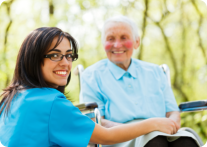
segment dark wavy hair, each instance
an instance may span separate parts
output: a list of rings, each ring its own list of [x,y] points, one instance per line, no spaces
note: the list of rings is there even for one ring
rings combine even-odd
[[[3,93],[0,97],[2,97],[2,100],[0,102],[0,116],[5,108],[5,114],[9,115],[8,114],[10,107],[11,102],[15,97],[15,96],[19,91],[24,89],[35,88],[49,87],[51,86],[47,83],[46,83],[43,77],[41,70],[41,64],[45,64],[43,63],[44,59],[44,56],[51,45],[52,42],[55,37],[59,37],[58,38],[57,42],[54,48],[58,46],[64,37],[68,39],[72,46],[73,53],[76,58],[78,57],[78,48],[76,40],[68,33],[64,32],[60,29],[55,27],[42,27],[33,31],[26,37],[21,46],[18,55],[17,59],[14,73],[13,78],[10,84],[7,88],[3,89]],[[67,84],[64,86],[60,86],[56,89],[63,93],[64,93],[65,87],[69,84],[71,76],[71,72],[67,80]]]

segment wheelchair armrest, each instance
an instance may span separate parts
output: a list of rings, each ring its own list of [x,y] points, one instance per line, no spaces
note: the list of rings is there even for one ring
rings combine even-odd
[[[89,103],[83,103],[75,105],[75,107],[79,108],[80,111],[91,110],[95,110],[93,109],[98,108],[98,106],[96,102],[93,102]]]
[[[94,113],[96,122],[97,123],[100,125],[101,125],[101,117],[100,113],[98,109],[98,106],[96,102],[92,102],[88,103],[84,103],[73,105],[78,108],[79,108],[79,109],[82,113],[83,114],[87,116],[87,114]],[[98,144],[88,143],[90,144],[86,147],[95,147],[93,146],[98,147],[102,147],[102,145]]]
[[[204,145],[203,142],[197,133],[192,129],[187,127],[184,127],[180,129],[180,130],[189,132],[194,135],[194,136],[197,140],[200,146],[203,146]]]
[[[180,110],[180,112],[198,111],[206,110],[207,108],[207,100],[203,100],[199,101],[194,101],[181,103],[179,106]]]

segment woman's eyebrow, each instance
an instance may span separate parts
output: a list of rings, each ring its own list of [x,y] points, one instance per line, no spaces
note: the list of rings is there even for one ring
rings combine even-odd
[[[61,52],[61,50],[59,49],[52,49],[48,51],[48,53],[52,51]],[[72,52],[72,49],[69,49],[65,52]]]
[[[73,50],[71,49],[70,49],[65,52],[71,52]]]
[[[47,52],[55,51],[60,52],[62,51],[58,49],[57,49],[52,49]]]

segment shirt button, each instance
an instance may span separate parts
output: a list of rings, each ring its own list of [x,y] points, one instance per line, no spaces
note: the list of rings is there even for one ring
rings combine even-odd
[[[129,88],[131,88],[131,85],[128,85]]]

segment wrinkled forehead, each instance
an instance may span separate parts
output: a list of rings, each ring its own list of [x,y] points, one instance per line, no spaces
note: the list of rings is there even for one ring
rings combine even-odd
[[[107,22],[109,23],[105,24],[104,31],[105,38],[109,35],[126,35],[124,34],[132,36],[133,35],[131,26],[129,24],[122,22]]]

